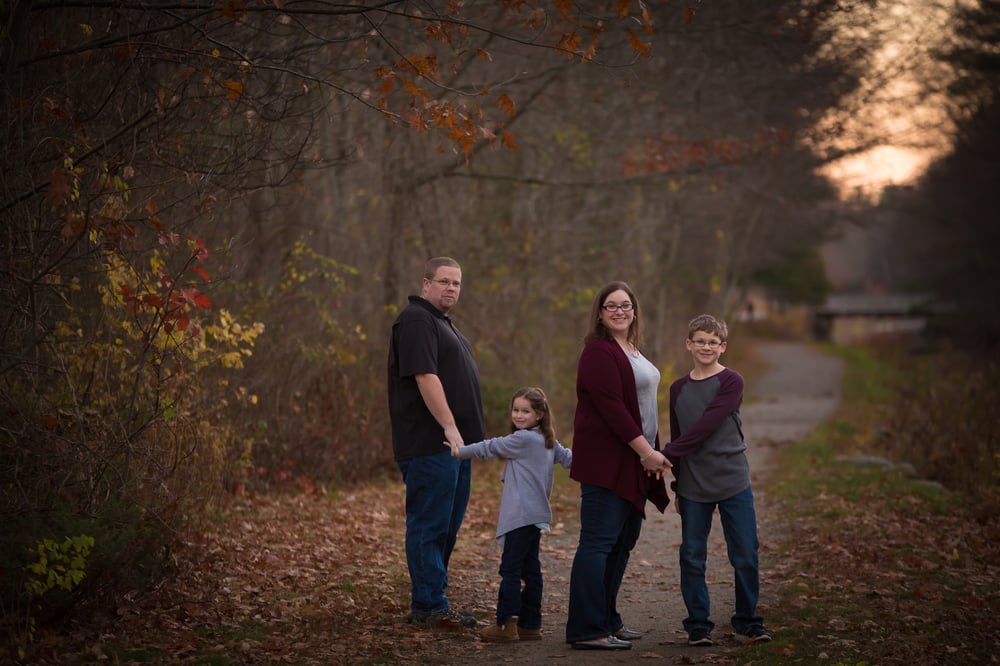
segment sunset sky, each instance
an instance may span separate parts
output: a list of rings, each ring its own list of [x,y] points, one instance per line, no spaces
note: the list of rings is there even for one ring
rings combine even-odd
[[[842,151],[853,154],[830,163],[822,172],[836,185],[844,201],[876,203],[886,186],[912,184],[934,160],[949,152],[953,129],[948,111],[950,101],[944,92],[952,75],[948,67],[932,57],[935,50],[943,49],[954,37],[952,31],[954,11],[968,1],[943,2],[931,0],[892,0],[834,15],[832,26],[838,36],[830,49],[844,48],[857,40],[871,40],[859,89],[823,118],[820,126],[831,139],[815,147],[821,152]],[[852,223],[841,228],[842,237],[824,248],[828,276],[837,288],[858,287],[873,282],[865,272],[873,262],[879,229],[864,228]]]

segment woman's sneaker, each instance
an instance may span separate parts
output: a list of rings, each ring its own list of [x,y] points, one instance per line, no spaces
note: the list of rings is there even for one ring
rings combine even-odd
[[[703,629],[693,629],[688,636],[688,645],[693,646],[712,646],[713,644],[710,631]]]

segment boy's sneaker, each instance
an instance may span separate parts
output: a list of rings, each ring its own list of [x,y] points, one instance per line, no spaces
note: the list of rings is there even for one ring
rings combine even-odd
[[[767,629],[762,625],[751,625],[744,630],[741,634],[736,634],[744,640],[753,643],[757,643],[768,642],[772,640],[772,637]]]
[[[713,644],[710,631],[703,629],[693,629],[688,636],[688,645],[693,646],[712,646]]]
[[[474,616],[467,611],[459,611],[449,607],[447,610],[431,613],[412,613],[411,622],[415,625],[441,631],[452,631],[475,628],[478,624]]]

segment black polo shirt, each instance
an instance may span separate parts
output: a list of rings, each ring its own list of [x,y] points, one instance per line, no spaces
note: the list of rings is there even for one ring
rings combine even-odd
[[[421,297],[409,296],[409,303],[396,318],[392,328],[388,360],[388,398],[391,421],[394,458],[400,460],[444,452],[444,432],[424,403],[415,379],[416,374],[436,374],[440,380],[457,426],[466,444],[485,439],[485,430],[479,373],[471,352],[471,344],[455,327],[451,319]]]

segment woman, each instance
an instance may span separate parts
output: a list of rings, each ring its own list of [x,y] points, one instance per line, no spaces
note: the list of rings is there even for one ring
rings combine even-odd
[[[569,476],[581,484],[581,531],[571,573],[566,641],[578,649],[628,649],[641,634],[626,628],[616,608],[616,598],[631,551],[640,533],[647,498],[663,513],[669,502],[663,476],[670,464],[658,449],[657,390],[660,378],[659,370],[640,353],[639,303],[625,282],[610,282],[599,291],[592,307],[589,331],[578,363],[577,402],[574,423],[573,461]]]

